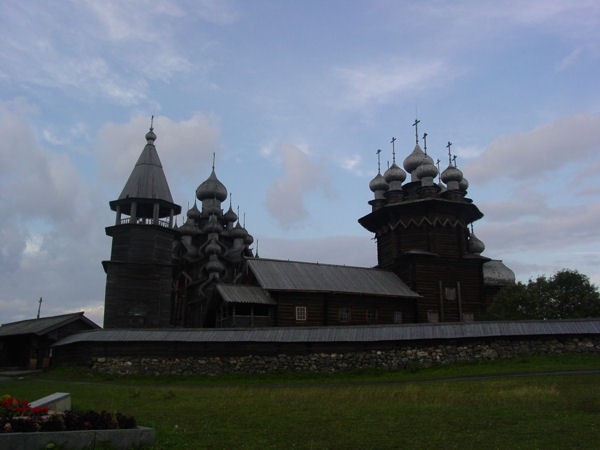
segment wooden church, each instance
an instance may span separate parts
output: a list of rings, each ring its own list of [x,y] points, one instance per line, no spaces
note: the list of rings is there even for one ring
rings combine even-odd
[[[392,139],[392,163],[382,176],[380,169],[368,185],[375,197],[370,201],[371,211],[359,220],[360,225],[376,235],[378,264],[375,268],[354,267],[259,258],[252,250],[253,239],[229,204],[226,211],[223,205],[229,197],[225,185],[217,178],[214,165],[209,176],[196,190],[197,204],[187,211],[185,222],[177,228],[174,218],[182,211],[174,202],[155,145],[156,135],[151,127],[146,136],[146,144],[121,194],[109,205],[116,215],[115,224],[105,230],[112,239],[111,259],[102,263],[107,276],[104,328],[249,327],[358,325],[479,320],[498,289],[515,281],[514,273],[500,261],[481,256],[485,245],[473,234],[472,223],[484,216],[467,196],[468,182],[456,165],[448,143],[448,166],[442,173],[427,152],[426,133],[420,148],[416,121],[414,122],[416,145],[400,167],[396,163],[395,138]]]

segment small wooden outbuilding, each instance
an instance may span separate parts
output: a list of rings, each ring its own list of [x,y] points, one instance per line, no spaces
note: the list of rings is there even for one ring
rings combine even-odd
[[[35,369],[48,367],[50,363],[52,344],[70,335],[84,331],[99,329],[98,325],[84,316],[84,312],[78,312],[69,314],[19,321],[0,325],[0,367],[13,367]]]

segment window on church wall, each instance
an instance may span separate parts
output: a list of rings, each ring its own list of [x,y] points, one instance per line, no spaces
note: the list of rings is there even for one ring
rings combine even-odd
[[[474,320],[474,314],[471,312],[466,312],[462,313],[462,321],[467,322],[473,322]]]
[[[349,307],[340,307],[338,313],[340,322],[349,322],[351,319],[351,311]]]
[[[296,321],[306,321],[307,319],[307,308],[304,306],[296,306],[295,309],[295,317]]]
[[[145,317],[139,314],[131,314],[128,319],[129,325],[130,327],[134,328],[143,327],[145,324]]]
[[[427,312],[427,318],[428,322],[433,323],[439,322],[439,313],[438,311],[430,310],[428,311]]]
[[[399,324],[402,323],[402,319],[403,315],[402,316],[402,311],[394,311],[394,317],[393,319],[395,324]]]
[[[452,287],[446,287],[444,290],[444,296],[446,300],[450,301],[454,301],[457,299],[457,295],[456,288]]]

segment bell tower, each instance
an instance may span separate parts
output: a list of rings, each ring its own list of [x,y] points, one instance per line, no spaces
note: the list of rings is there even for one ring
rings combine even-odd
[[[174,216],[181,212],[181,207],[174,203],[155,145],[156,135],[151,124],[149,132],[145,135],[146,144],[118,199],[110,202],[110,209],[116,212],[115,224],[106,228],[106,234],[112,238],[111,259],[102,263],[107,277],[106,282],[104,328],[157,328],[170,326],[171,316],[173,270],[173,247],[177,231],[174,227]]]

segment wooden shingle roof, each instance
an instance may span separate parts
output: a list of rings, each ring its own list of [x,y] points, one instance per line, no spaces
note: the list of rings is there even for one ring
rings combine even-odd
[[[416,298],[420,296],[409,288],[398,276],[391,272],[378,269],[336,265],[256,258],[248,260],[248,266],[262,288],[269,291],[293,291],[316,292],[328,292],[361,295],[369,295],[389,297],[407,297]]]
[[[240,303],[257,304],[276,305],[276,303],[261,287],[255,286],[238,285],[218,284],[217,289],[223,300],[228,303]]]
[[[78,320],[82,320],[92,328],[100,328],[98,325],[84,316],[84,312],[73,313],[36,319],[32,319],[4,324],[0,327],[0,336],[11,336],[32,334],[39,335],[44,335],[56,329]]]

